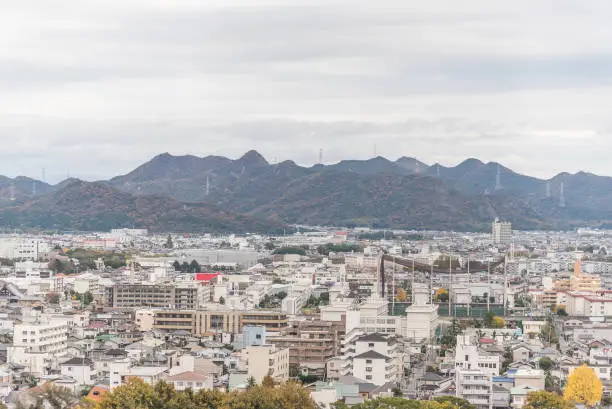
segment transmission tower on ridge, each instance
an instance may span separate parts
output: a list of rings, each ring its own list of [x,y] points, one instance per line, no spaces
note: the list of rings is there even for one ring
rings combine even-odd
[[[565,208],[566,206],[565,196],[564,189],[564,182],[561,182],[560,186],[560,190],[559,207],[561,208]]]
[[[321,164],[323,164],[323,150],[324,149],[320,148],[319,153],[318,163]]]
[[[495,188],[496,191],[502,190],[501,177],[501,167],[499,164],[497,167],[496,181]]]

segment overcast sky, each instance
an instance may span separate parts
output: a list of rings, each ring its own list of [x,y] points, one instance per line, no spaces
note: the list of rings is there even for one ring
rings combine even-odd
[[[40,177],[45,167],[48,181],[57,182],[69,174],[88,180],[104,178],[127,172],[158,153],[237,156],[254,148],[270,161],[292,159],[307,166],[317,161],[320,147],[326,164],[349,158],[367,158],[377,154],[389,157],[414,156],[426,162],[453,165],[468,157],[500,162],[516,171],[547,178],[561,171],[585,170],[612,176],[612,114],[612,3],[608,1],[498,0],[282,0],[9,0],[0,2],[0,174]]]

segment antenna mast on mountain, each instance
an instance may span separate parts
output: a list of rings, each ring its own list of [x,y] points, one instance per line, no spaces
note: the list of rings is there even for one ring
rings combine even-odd
[[[378,156],[377,155],[377,147],[375,143],[374,148],[374,157]]]
[[[495,190],[498,191],[502,189],[501,178],[501,167],[498,163],[497,169],[496,180]]]
[[[564,191],[564,182],[562,181],[560,185],[560,190],[559,207],[561,208],[565,208],[566,206],[565,196]]]
[[[323,164],[323,150],[324,149],[320,148],[319,153],[318,163],[321,164]]]
[[[42,182],[46,182],[46,169],[43,167],[41,171],[41,178]]]
[[[549,198],[551,197],[551,188],[550,181],[548,181],[546,185],[546,197]]]

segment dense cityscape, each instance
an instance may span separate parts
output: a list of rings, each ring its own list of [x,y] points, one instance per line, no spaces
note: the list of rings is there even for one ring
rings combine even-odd
[[[522,408],[531,392],[568,392],[572,372],[591,367],[601,387],[595,402],[608,402],[612,387],[612,326],[606,321],[612,314],[612,259],[607,255],[612,242],[612,232],[582,229],[572,232],[513,231],[510,223],[495,219],[489,233],[355,229],[298,228],[296,234],[274,235],[149,234],[145,229],[120,229],[96,233],[5,234],[0,239],[0,302],[1,400],[10,406],[35,402],[42,388],[59,387],[76,397],[99,401],[138,379],[151,386],[163,381],[177,390],[243,392],[257,385],[300,382],[316,405],[325,408],[361,405],[368,401],[398,397],[423,401],[455,396],[480,409]],[[579,395],[567,397],[579,402]]]

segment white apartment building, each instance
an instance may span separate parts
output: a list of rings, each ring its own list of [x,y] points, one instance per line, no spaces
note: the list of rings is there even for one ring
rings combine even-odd
[[[599,318],[612,316],[612,294],[609,292],[602,292],[603,295],[594,295],[591,293],[585,293],[571,292],[557,292],[558,303],[566,306],[566,310],[569,316]]]
[[[493,390],[492,375],[481,370],[475,369],[468,369],[458,368],[456,371],[456,396],[464,399],[468,401],[479,409],[492,409],[493,405]]]
[[[350,351],[347,357],[345,368],[349,371],[351,375],[357,378],[376,385],[381,386],[389,382],[393,383],[399,381],[403,374],[403,356],[399,350],[399,346],[395,337],[378,334],[369,334],[357,338],[351,346]]]
[[[265,376],[269,376],[273,378],[275,382],[283,382],[289,379],[289,348],[281,349],[271,345],[263,345],[261,346],[250,346],[243,350],[246,361],[247,372],[249,376],[254,378],[257,384],[261,384]]]
[[[499,355],[486,353],[473,344],[469,336],[466,335],[458,337],[455,358],[455,367],[456,375],[455,379],[456,389],[456,396],[467,400],[479,409],[491,409],[493,406],[493,390],[492,377],[499,375],[502,363]]]
[[[47,368],[67,351],[68,329],[68,323],[66,319],[57,318],[53,318],[46,321],[28,322],[15,325],[13,329],[13,345],[8,348],[8,362],[23,365],[31,372],[37,374],[45,374]]]

